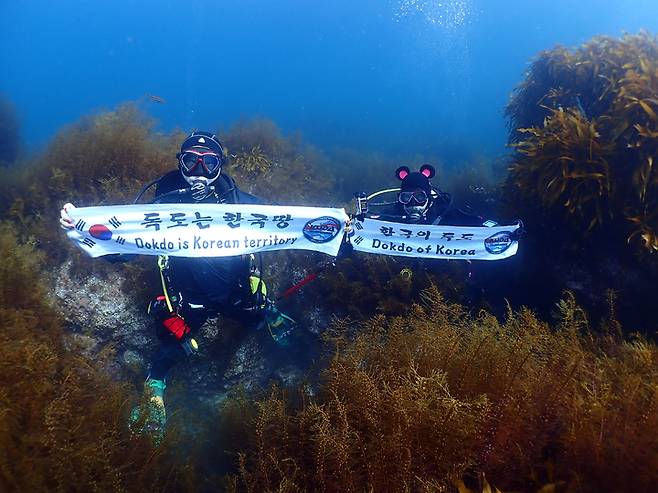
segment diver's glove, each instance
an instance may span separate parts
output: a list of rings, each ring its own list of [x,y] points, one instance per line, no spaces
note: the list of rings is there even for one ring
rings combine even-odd
[[[525,227],[524,223],[519,219],[517,221],[519,224],[519,228],[516,229],[511,236],[513,241],[518,241],[527,234],[527,230]]]
[[[73,204],[69,203],[65,203],[60,211],[60,226],[63,230],[68,231],[75,228],[75,225],[73,219],[69,214],[70,211],[76,208]]]
[[[160,295],[150,302],[147,309],[147,313],[155,318],[179,341],[180,341],[191,332],[190,328],[182,317],[176,312],[169,311],[165,296]]]
[[[147,314],[152,316],[158,320],[162,320],[168,316],[171,313],[167,305],[165,297],[161,295],[150,301],[147,307]]]
[[[160,325],[166,329],[166,335],[172,335],[179,341],[182,348],[188,356],[198,351],[199,347],[197,342],[192,336],[190,327],[180,315],[176,312],[171,312],[164,296],[161,295],[150,301],[146,312],[158,321]],[[180,293],[176,299],[180,301],[182,298]],[[161,333],[157,333],[158,337],[160,337]]]
[[[162,321],[163,326],[172,334],[173,334],[178,341],[180,341],[192,331],[183,318],[178,315],[179,314],[172,313],[170,317],[167,318]]]
[[[62,229],[67,232],[75,228],[75,224],[74,219],[70,216],[70,212],[76,208],[76,206],[70,203],[65,203],[60,212],[60,217],[59,222]],[[117,263],[130,261],[138,255],[134,254],[109,254],[102,256],[103,260],[113,263]]]
[[[129,419],[129,426],[132,432],[136,434],[146,434],[151,436],[155,445],[159,445],[163,439],[166,420],[166,414],[164,402],[164,392],[166,385],[164,381],[155,379],[148,377],[144,385],[144,395],[148,398],[147,402],[132,409]]]
[[[147,307],[147,314],[153,316],[156,320],[161,321],[169,317],[173,312],[169,308],[165,295],[160,295],[150,301]]]

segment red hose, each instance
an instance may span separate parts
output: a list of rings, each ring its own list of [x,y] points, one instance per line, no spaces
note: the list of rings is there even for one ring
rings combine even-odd
[[[311,282],[317,278],[318,273],[311,273],[299,282],[294,285],[285,291],[280,297],[280,299],[286,298],[291,295],[298,291],[307,284]]]

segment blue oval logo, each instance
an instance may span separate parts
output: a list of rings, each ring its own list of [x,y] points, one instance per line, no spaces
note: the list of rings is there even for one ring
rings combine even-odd
[[[328,216],[324,216],[308,221],[304,226],[302,231],[305,238],[314,243],[325,243],[331,241],[337,236],[341,229],[341,223],[335,218]]]
[[[500,254],[507,250],[511,246],[513,241],[511,236],[511,232],[507,231],[501,231],[489,237],[484,240],[485,249],[492,254]]]

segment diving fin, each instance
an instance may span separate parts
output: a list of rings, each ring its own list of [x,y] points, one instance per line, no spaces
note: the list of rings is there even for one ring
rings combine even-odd
[[[165,381],[148,378],[144,384],[145,390],[145,395],[149,400],[133,408],[129,418],[129,428],[134,434],[149,435],[156,446],[160,445],[164,436],[166,420],[166,412],[163,397],[166,386]]]
[[[265,317],[264,322],[267,326],[273,340],[278,344],[285,347],[288,343],[287,339],[297,325],[296,321],[276,308],[273,304],[269,304],[265,311]]]

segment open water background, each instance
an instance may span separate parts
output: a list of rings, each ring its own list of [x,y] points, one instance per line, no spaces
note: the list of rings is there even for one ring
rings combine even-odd
[[[156,118],[162,129],[225,128],[241,118],[259,116],[271,118],[286,131],[301,131],[307,140],[328,151],[345,147],[388,154],[431,153],[454,165],[475,158],[496,156],[506,152],[506,129],[502,112],[507,99],[533,56],[558,44],[575,46],[598,34],[619,36],[624,32],[634,33],[642,28],[658,33],[658,3],[654,0],[539,0],[531,2],[512,0],[334,0],[330,2],[293,0],[0,0],[0,92],[15,104],[20,115],[25,150],[33,152],[43,146],[58,129],[88,113],[113,108],[124,101],[139,101],[144,110]],[[165,104],[153,103],[145,94],[163,97]]]

